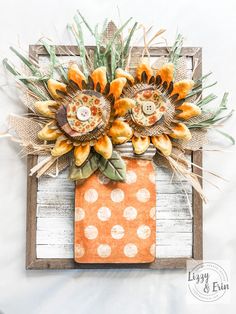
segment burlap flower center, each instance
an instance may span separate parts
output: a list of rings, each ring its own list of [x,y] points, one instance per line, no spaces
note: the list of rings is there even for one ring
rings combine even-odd
[[[95,91],[89,90],[83,90],[78,92],[66,103],[64,102],[59,108],[56,114],[56,119],[60,127],[69,137],[81,142],[86,141],[92,140],[98,138],[105,129],[109,121],[111,109],[110,103],[102,94]]]
[[[134,122],[141,126],[151,126],[153,125],[162,118],[163,114],[166,112],[167,102],[162,95],[158,90],[148,89],[135,93],[134,98],[136,102],[136,106],[132,109],[131,117]]]

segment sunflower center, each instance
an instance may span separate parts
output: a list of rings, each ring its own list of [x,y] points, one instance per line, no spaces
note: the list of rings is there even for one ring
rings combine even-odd
[[[151,126],[153,125],[161,119],[163,115],[166,111],[167,104],[164,98],[160,93],[158,90],[155,90],[151,88],[143,90],[142,90],[136,93],[134,97],[136,101],[136,105],[132,110],[132,117],[133,121],[139,125],[144,126]]]
[[[56,114],[57,121],[62,130],[70,136],[76,140],[80,141],[88,141],[92,139],[96,139],[105,128],[109,120],[111,107],[109,102],[102,94],[95,91],[89,90],[84,90],[78,92],[71,97],[70,101],[60,106]]]

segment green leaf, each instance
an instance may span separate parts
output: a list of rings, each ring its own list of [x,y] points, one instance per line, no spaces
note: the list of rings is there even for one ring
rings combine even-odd
[[[99,158],[97,154],[95,153],[91,153],[85,162],[79,167],[74,164],[71,168],[70,170],[69,179],[73,180],[74,181],[88,178],[89,177],[98,169],[98,164]]]
[[[24,56],[13,47],[10,47],[10,48],[22,61],[31,71],[34,75],[40,75],[38,68],[27,58]]]
[[[235,145],[235,141],[234,137],[233,137],[229,134],[218,129],[215,129],[215,131],[216,131],[230,140],[233,145]]]
[[[174,44],[171,49],[169,55],[169,62],[173,63],[175,65],[180,56],[181,51],[183,44],[183,36],[180,34],[178,34]]]
[[[112,180],[117,181],[124,181],[126,178],[126,166],[124,161],[116,151],[113,151],[111,158],[107,160],[101,156],[99,160],[99,168],[102,173],[107,177]]]

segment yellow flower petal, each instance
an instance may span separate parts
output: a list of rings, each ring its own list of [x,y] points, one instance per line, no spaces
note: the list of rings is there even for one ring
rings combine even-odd
[[[160,75],[163,83],[164,82],[166,81],[168,84],[172,81],[173,81],[174,68],[174,64],[172,63],[168,63],[164,64],[157,72],[156,75]]]
[[[115,73],[115,77],[118,78],[124,77],[125,78],[131,82],[131,84],[134,84],[134,77],[129,73],[120,68],[119,68],[117,69],[116,69]]]
[[[94,146],[95,151],[101,155],[106,159],[109,159],[111,157],[113,149],[112,143],[110,139],[107,135],[105,135],[98,139],[98,140]]]
[[[132,142],[135,154],[142,154],[148,149],[150,142],[150,138],[147,136],[143,137],[139,137],[133,136],[132,138]]]
[[[201,113],[201,108],[196,105],[192,103],[186,102],[184,102],[181,106],[177,107],[177,109],[183,111],[177,115],[176,114],[176,118],[187,120],[193,117],[199,116]]]
[[[150,79],[153,75],[153,71],[151,67],[148,62],[143,61],[145,62],[140,63],[137,68],[136,71],[136,75],[139,81],[141,81],[143,71],[144,72],[145,72],[147,76],[149,82]]]
[[[191,133],[187,127],[184,123],[177,123],[173,129],[172,127],[172,133],[168,135],[171,136],[173,138],[177,139],[190,140],[192,136],[191,137]]]
[[[59,108],[60,104],[55,101],[51,100],[47,100],[49,101],[38,101],[34,103],[34,107],[36,111],[36,112],[45,117],[51,118],[55,118],[55,110]]]
[[[106,71],[106,67],[102,66],[104,67],[100,67],[96,69],[95,69],[91,75],[91,77],[94,83],[94,89],[96,89],[96,85],[99,83],[101,87],[101,92],[103,92],[105,87],[107,83]]]
[[[115,120],[112,125],[112,126],[109,131],[109,134],[112,138],[112,142],[115,144],[121,144],[127,141],[132,138],[133,132],[133,131],[129,124],[123,121],[119,120]]]
[[[173,90],[171,94],[171,96],[175,94],[179,94],[178,99],[182,99],[182,98],[186,97],[189,92],[193,87],[194,85],[194,81],[190,80],[181,80],[183,81],[176,82],[174,85]]]
[[[74,63],[70,65],[68,69],[68,79],[71,80],[78,85],[81,90],[82,88],[82,81],[85,81],[86,83],[86,78],[85,76],[79,68],[77,64],[75,63]]]
[[[42,140],[51,141],[56,140],[62,133],[58,128],[55,123],[56,122],[49,122],[43,127],[41,131],[38,132],[38,138]]]
[[[115,113],[115,115],[120,116],[120,117],[125,116],[125,115],[128,111],[129,110],[135,106],[135,100],[128,98],[122,98],[118,100],[117,100],[114,105]]]
[[[172,144],[170,138],[165,134],[160,134],[162,135],[153,136],[151,139],[153,144],[157,149],[161,151],[161,153],[165,156],[169,156],[171,154],[172,148]]]
[[[87,143],[86,144],[82,146],[83,145],[78,146],[74,148],[74,152],[75,162],[76,166],[79,166],[83,164],[89,155],[90,151],[90,145],[91,144]]]
[[[47,82],[48,89],[50,93],[51,96],[55,99],[60,99],[61,97],[57,92],[57,91],[61,91],[61,92],[65,93],[67,92],[66,88],[66,84],[65,84],[61,82],[59,82],[53,79],[49,79]]]
[[[122,93],[124,87],[127,81],[126,78],[122,77],[123,78],[118,78],[113,80],[110,84],[110,90],[109,95],[113,95],[113,96],[115,100],[119,98]]]
[[[51,151],[51,155],[55,157],[57,157],[61,156],[65,154],[71,150],[72,150],[73,146],[73,144],[63,135],[59,137],[58,137],[54,147]]]

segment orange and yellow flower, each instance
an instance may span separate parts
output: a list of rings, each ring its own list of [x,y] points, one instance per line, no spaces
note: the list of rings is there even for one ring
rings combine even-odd
[[[78,166],[82,165],[89,155],[92,146],[97,153],[108,159],[112,156],[113,147],[111,139],[107,134],[112,116],[112,108],[114,101],[119,101],[121,95],[127,79],[123,77],[117,77],[109,83],[107,79],[106,67],[102,67],[95,69],[87,79],[76,63],[69,65],[68,74],[68,79],[70,83],[68,85],[50,78],[47,83],[47,88],[53,100],[39,101],[34,104],[35,111],[46,119],[47,122],[38,134],[39,139],[45,141],[49,141],[54,143],[51,153],[52,156],[59,157],[73,150],[75,163]]]
[[[191,140],[191,133],[186,125],[186,121],[201,114],[201,109],[193,103],[189,102],[185,99],[191,91],[195,83],[191,80],[185,80],[174,82],[174,65],[168,62],[155,72],[147,62],[143,62],[136,68],[136,77],[131,77],[130,74],[120,69],[116,70],[120,77],[129,78],[130,86],[124,90],[122,97],[115,101],[114,105],[116,120],[114,121],[109,133],[114,144],[121,144],[131,140],[135,154],[143,154],[148,148],[151,142],[164,156],[169,156],[172,151],[172,144],[173,140]]]

